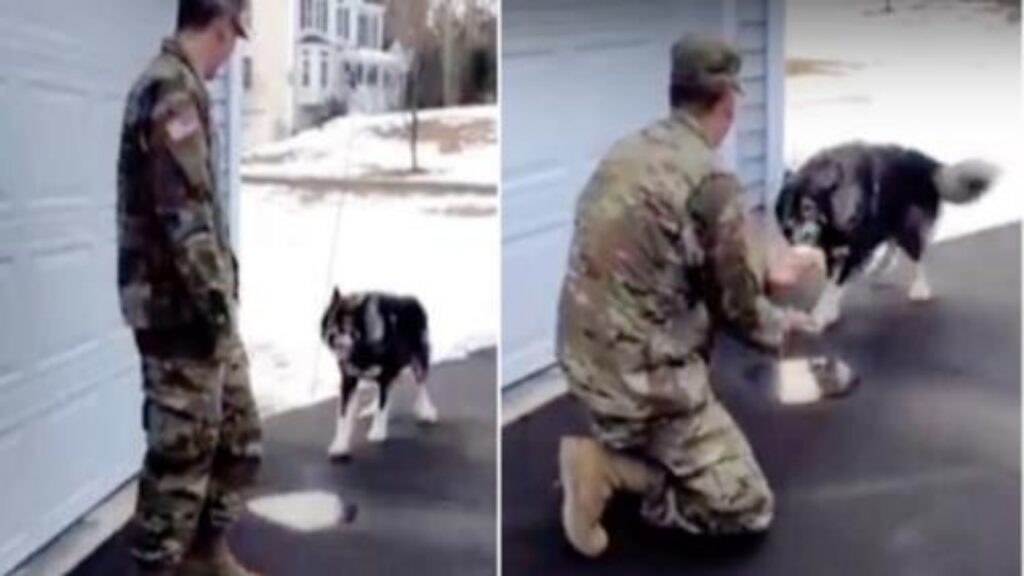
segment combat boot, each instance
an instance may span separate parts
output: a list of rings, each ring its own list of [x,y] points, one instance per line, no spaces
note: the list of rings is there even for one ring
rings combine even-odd
[[[259,576],[258,574],[247,569],[235,558],[228,545],[226,537],[222,534],[208,535],[200,534],[182,563],[178,575],[183,576]]]
[[[560,474],[563,491],[562,521],[565,535],[574,548],[587,557],[598,557],[608,548],[609,538],[607,532],[601,524],[601,519],[608,501],[616,490],[643,494],[655,489],[663,476],[655,469],[635,459],[609,451],[590,438],[566,437],[561,440],[559,456]]]

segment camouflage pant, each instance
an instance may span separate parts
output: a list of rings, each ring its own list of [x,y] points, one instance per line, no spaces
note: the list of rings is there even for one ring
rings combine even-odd
[[[667,472],[664,482],[644,496],[641,513],[648,522],[660,527],[681,529],[694,534],[719,535],[759,532],[767,529],[773,518],[774,498],[765,478],[743,434],[725,409],[713,395],[709,393],[708,400],[686,415],[646,420],[631,420],[593,416],[592,423],[597,438],[609,448],[659,465]]]
[[[215,358],[205,359],[155,357],[143,354],[142,361],[145,403],[144,410],[147,450],[139,482],[138,502],[134,521],[137,534],[132,553],[141,564],[171,566],[180,562],[198,530],[224,531],[240,513],[242,503],[240,490],[252,482],[261,456],[261,429],[248,377],[248,360],[241,340],[236,336],[221,338]]]

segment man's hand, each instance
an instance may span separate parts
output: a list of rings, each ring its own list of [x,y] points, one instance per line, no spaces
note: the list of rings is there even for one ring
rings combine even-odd
[[[824,252],[817,248],[806,246],[796,246],[784,250],[779,257],[769,264],[767,281],[770,289],[775,290],[783,290],[795,287],[812,275],[824,273],[826,267]]]
[[[819,321],[810,314],[801,310],[789,308],[785,310],[785,318],[786,330],[788,334],[798,333],[812,335],[816,335],[821,333],[823,328]]]

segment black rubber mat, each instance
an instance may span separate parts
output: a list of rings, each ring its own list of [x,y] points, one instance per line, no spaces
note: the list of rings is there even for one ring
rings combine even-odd
[[[750,541],[708,541],[644,527],[635,514],[635,502],[617,501],[607,521],[613,546],[600,561],[581,560],[563,542],[558,516],[560,493],[556,487],[556,448],[559,435],[587,430],[580,409],[564,398],[503,430],[503,575],[516,576],[541,574],[694,575],[909,575],[1020,574],[1020,475],[1020,226],[1014,224],[936,246],[928,259],[935,300],[919,306],[906,301],[906,280],[878,287],[863,279],[849,294],[840,325],[812,347],[841,353],[863,376],[863,386],[849,398],[807,406],[783,406],[774,399],[771,364],[726,340],[714,359],[717,391],[747,434],[778,497],[776,523],[766,538]]]
[[[464,361],[434,367],[430,377],[442,421],[432,428],[420,429],[411,418],[411,386],[400,387],[388,441],[380,446],[365,442],[365,422],[357,431],[352,462],[332,465],[326,458],[326,448],[332,436],[336,412],[334,401],[275,416],[265,423],[265,460],[253,498],[302,493],[333,494],[358,505],[359,513],[354,525],[338,524],[318,530],[298,530],[247,513],[230,536],[239,554],[266,575],[407,574],[482,576],[496,573],[496,448],[496,355],[493,350],[477,354]],[[122,531],[100,548],[73,573],[77,576],[108,576],[128,573],[129,559],[125,546],[126,534]]]

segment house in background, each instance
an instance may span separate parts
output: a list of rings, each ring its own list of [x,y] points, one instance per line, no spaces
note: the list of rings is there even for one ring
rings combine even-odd
[[[736,126],[720,151],[721,160],[739,175],[751,205],[764,203],[781,182],[784,105],[783,0],[560,0],[503,0],[501,70],[502,165],[502,380],[506,391],[553,365],[556,306],[570,242],[576,198],[602,155],[619,138],[668,113],[669,56],[671,43],[687,31],[713,32],[735,40],[745,57],[741,77],[745,93]]]
[[[258,0],[253,3],[253,30],[243,65],[246,88],[245,119],[248,146],[282,138],[314,125],[329,115],[339,113],[379,113],[398,109],[404,104],[405,82],[409,58],[397,42],[385,50],[384,27],[385,5],[367,0]]]
[[[242,83],[244,88],[243,109],[243,126],[246,148],[282,139],[293,133],[294,121],[293,92],[290,87],[295,47],[295,33],[297,15],[293,0],[257,0],[251,3],[251,20],[249,40],[242,44]]]

